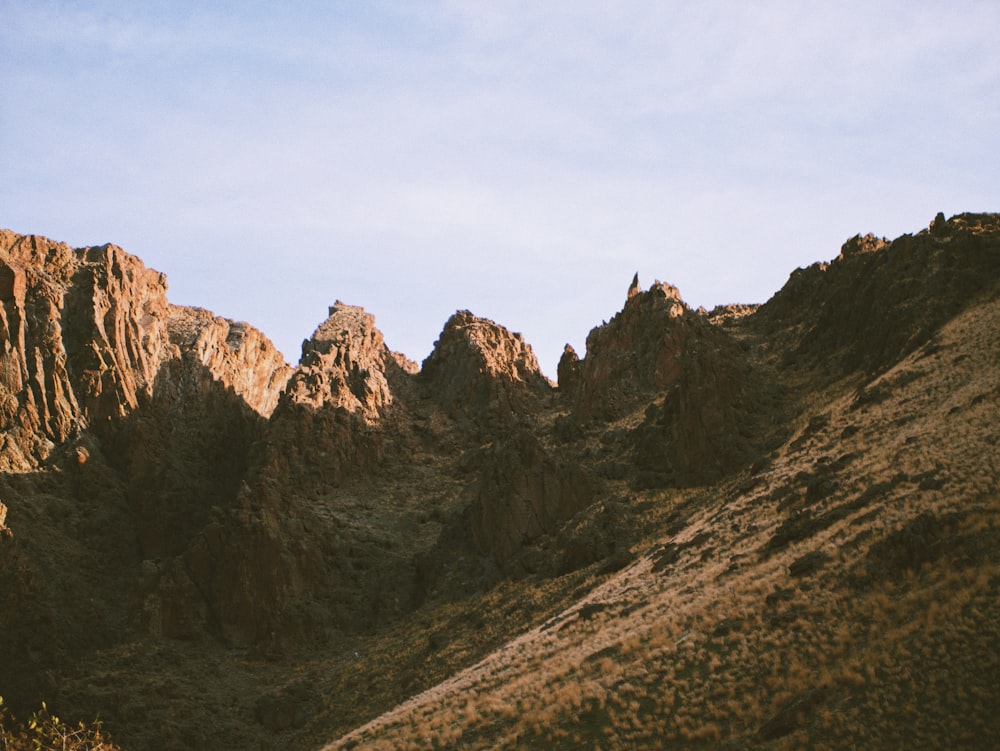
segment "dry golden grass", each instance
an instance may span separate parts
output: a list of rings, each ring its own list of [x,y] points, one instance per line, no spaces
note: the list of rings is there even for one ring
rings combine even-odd
[[[857,384],[833,385],[824,402],[806,406],[799,429],[775,455],[759,483],[740,493],[740,479],[706,493],[653,496],[665,507],[688,503],[688,525],[670,540],[681,549],[673,562],[658,567],[656,548],[551,619],[514,638],[486,657],[331,744],[326,748],[716,748],[726,743],[773,748],[987,748],[1000,736],[1000,491],[996,467],[1000,465],[1000,396],[996,383],[1000,302],[972,308],[939,333],[935,346],[915,353],[864,387],[885,390],[879,401],[859,406]],[[647,544],[668,542],[653,535]]]

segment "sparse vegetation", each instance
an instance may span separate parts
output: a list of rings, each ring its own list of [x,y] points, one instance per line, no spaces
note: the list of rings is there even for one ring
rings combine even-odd
[[[49,711],[45,703],[24,723],[20,723],[8,713],[1,696],[0,699],[0,750],[5,751],[119,751],[119,747],[113,743],[98,720],[88,724],[80,722],[73,726],[66,723]]]
[[[1000,503],[995,472],[997,425],[984,413],[944,441],[909,440],[910,436],[932,436],[944,428],[933,408],[948,391],[973,390],[980,371],[971,362],[964,373],[951,371],[932,389],[933,379],[901,379],[877,406],[879,421],[904,421],[908,432],[885,435],[882,446],[865,451],[865,433],[844,430],[858,415],[850,389],[841,396],[808,431],[813,450],[778,452],[759,483],[735,480],[714,496],[643,491],[658,512],[646,518],[650,537],[635,546],[648,551],[635,566],[599,586],[582,602],[455,677],[347,736],[346,743],[406,738],[405,723],[417,721],[424,739],[459,739],[462,748],[715,748],[724,745],[789,749],[871,747],[986,748],[1000,735],[1000,690],[993,684],[1000,671]],[[833,481],[818,490],[801,489],[812,523],[772,544],[800,502],[769,489],[792,485],[826,454],[847,459],[824,463]],[[982,338],[1000,314],[1000,303],[958,322],[941,337],[947,348],[984,347],[979,357],[993,357]],[[438,708],[475,696],[477,723],[457,726]],[[927,477],[941,478],[967,493],[945,492]],[[686,524],[677,526],[678,508],[685,508]]]
[[[266,428],[236,502],[212,496],[211,524],[176,542],[179,555],[136,559],[141,541],[122,533],[139,513],[120,464],[103,463],[114,446],[96,439],[33,473],[0,473],[0,491],[14,536],[0,536],[1,624],[20,629],[0,643],[0,681],[17,688],[19,706],[44,694],[75,717],[106,716],[119,741],[134,749],[257,748],[383,749],[715,749],[988,748],[1000,734],[1000,391],[996,387],[1000,348],[1000,296],[992,293],[933,311],[933,290],[919,277],[919,306],[878,257],[851,257],[805,271],[769,304],[742,316],[703,317],[673,301],[648,338],[636,295],[626,337],[606,336],[607,367],[577,371],[576,391],[555,391],[540,382],[524,402],[477,380],[476,340],[463,343],[465,395],[442,409],[428,383],[402,369],[381,383],[377,358],[364,370],[392,395],[392,413],[371,412],[356,444],[344,405],[283,410],[282,433]],[[99,724],[67,726],[44,707],[23,725],[3,715],[3,750],[113,748]],[[698,462],[713,458],[718,435],[687,454],[706,424],[744,430],[721,464],[698,476]],[[863,270],[870,309],[918,316],[893,320],[893,337],[879,339],[878,318],[847,311],[859,274]],[[641,348],[665,379],[697,361],[694,372],[667,389],[630,371]],[[706,392],[686,389],[705,374],[725,398],[691,408]],[[658,339],[676,321],[698,319],[686,334]],[[958,245],[921,237],[899,244],[927,249]],[[723,362],[695,357],[725,341]],[[315,364],[312,383],[324,389],[331,375]],[[731,392],[724,376],[738,366],[741,387]],[[176,455],[170,471],[187,472],[188,455]],[[885,307],[870,292],[880,286],[892,294]],[[606,392],[615,395],[609,410],[597,403]],[[513,343],[483,321],[476,327]],[[216,582],[208,593],[190,577]],[[877,339],[869,353],[861,333]]]

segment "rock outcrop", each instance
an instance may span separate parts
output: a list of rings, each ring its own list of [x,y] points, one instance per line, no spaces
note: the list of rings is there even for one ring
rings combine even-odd
[[[657,281],[647,292],[640,291],[637,277],[632,283],[623,309],[607,323],[591,330],[587,338],[586,358],[574,363],[576,355],[571,348],[564,352],[560,372],[569,379],[560,381],[560,388],[569,393],[575,402],[576,420],[609,419],[619,417],[652,394],[664,391],[674,384],[681,373],[691,313],[675,287]]]
[[[354,630],[369,628],[385,610],[409,606],[414,572],[410,558],[371,547],[372,539],[339,523],[336,510],[338,489],[378,473],[387,464],[398,466],[407,461],[410,439],[404,403],[416,365],[388,349],[371,313],[339,301],[329,308],[329,316],[302,347],[302,360],[290,378],[268,423],[260,432],[235,503],[216,511],[186,553],[184,570],[199,592],[204,593],[211,618],[229,643],[248,647],[275,634],[320,636],[329,627]],[[337,603],[324,609],[317,602]]]
[[[207,379],[228,390],[264,417],[272,410],[290,371],[270,342],[252,327],[218,318],[209,313],[168,305],[166,277],[112,244],[75,250],[43,238],[0,231],[0,326],[2,380],[0,387],[0,422],[5,438],[0,451],[0,464],[9,469],[29,470],[48,457],[53,447],[88,428],[103,438],[111,438],[125,420],[151,405],[156,390],[160,399],[176,399],[181,372],[174,363],[182,360],[203,370]]]
[[[75,626],[61,617],[42,617],[28,634],[21,623],[5,624],[9,652],[0,656],[5,664],[58,661],[88,645],[118,637],[133,617],[126,615],[131,601],[141,603],[134,616],[156,631],[160,621],[141,614],[150,603],[142,594],[151,577],[134,575],[141,559],[169,559],[182,552],[208,520],[211,509],[232,504],[247,467],[248,452],[276,404],[291,371],[271,342],[253,327],[214,316],[207,311],[168,304],[166,278],[114,245],[76,249],[35,236],[22,236],[0,231],[0,369],[0,466],[8,473],[19,473],[27,487],[55,487],[43,493],[27,490],[11,516],[23,531],[4,552],[0,575],[8,603],[25,599],[23,613],[71,611],[80,622]],[[81,593],[100,594],[93,607],[68,605],[67,586],[76,581]],[[67,645],[39,659],[30,645],[39,640]],[[188,609],[201,607],[200,594],[191,586],[184,593]],[[87,629],[91,637],[81,640],[73,628]],[[163,633],[180,633],[181,628],[167,625]],[[135,580],[141,581],[139,593],[131,590]],[[47,513],[52,523],[38,524]]]
[[[635,278],[631,285],[622,311],[609,322],[592,330],[587,339],[587,356],[581,361],[568,345],[559,364],[560,389],[567,394],[573,407],[568,418],[580,425],[592,420],[613,421],[643,407],[641,424],[631,429],[626,445],[631,448],[639,486],[654,487],[711,481],[754,458],[758,447],[756,414],[760,412],[761,378],[755,374],[746,351],[705,313],[689,309],[674,286],[658,282],[644,292]]]
[[[766,376],[755,369],[743,348],[724,331],[710,324],[699,314],[692,314],[686,337],[686,347],[675,382],[645,409],[642,423],[632,431],[629,438],[636,468],[635,483],[641,487],[707,484],[756,460],[772,438],[773,428],[764,424],[778,396],[768,384]]]
[[[48,457],[55,445],[63,442],[86,426],[100,426],[129,414],[150,395],[158,367],[168,345],[164,322],[167,307],[165,278],[113,245],[78,250],[35,236],[21,236],[5,231],[0,232],[0,336],[3,340],[0,421],[5,439],[0,451],[0,465],[9,470],[29,470]]]
[[[204,309],[170,305],[167,323],[169,338],[181,357],[188,362],[190,369],[202,368],[206,375],[246,403],[249,408],[265,419],[270,417],[293,372],[272,342],[257,329],[245,323],[221,318]]]
[[[337,301],[329,310],[329,317],[316,330],[311,339],[303,342],[301,362],[287,389],[290,401],[320,408],[339,408],[358,415],[369,424],[376,422],[384,411],[394,400],[389,380],[400,375],[395,371],[412,372],[417,368],[386,348],[382,334],[375,326],[375,317],[358,307]]]
[[[269,424],[266,437],[256,461],[261,476],[284,485],[292,481],[300,489],[313,481],[323,487],[336,486],[353,476],[361,475],[378,467],[390,442],[402,440],[408,429],[400,415],[406,411],[403,397],[408,396],[417,366],[403,356],[388,349],[372,315],[357,307],[338,302],[329,308],[329,316],[303,344],[301,362],[290,378]]]
[[[462,423],[481,426],[494,422],[506,423],[528,414],[553,387],[542,374],[532,349],[519,333],[514,333],[488,319],[480,318],[467,311],[459,311],[448,320],[432,352],[422,365],[421,379],[448,415]]]
[[[473,463],[477,466],[477,481],[471,488],[471,500],[462,523],[471,533],[475,546],[502,566],[508,563],[525,544],[543,535],[555,532],[561,524],[593,501],[598,487],[592,475],[580,464],[560,460],[549,453],[529,431],[521,429],[515,431],[482,450]]]
[[[769,300],[754,317],[754,322],[772,335],[791,336],[787,349],[790,363],[796,357],[823,364],[823,370],[837,376],[859,369],[876,373],[926,342],[936,329],[981,293],[993,287],[1000,272],[1000,218],[995,214],[959,214],[947,220],[940,214],[929,229],[889,241],[869,235],[853,237],[844,244],[837,259],[793,271],[784,287]]]
[[[135,512],[141,550],[147,559],[178,555],[207,521],[211,508],[231,506],[248,468],[250,447],[258,440],[292,371],[271,342],[253,327],[219,318],[205,310],[170,306],[167,324],[171,356],[162,361],[147,404],[103,433],[105,451],[127,479],[129,495]]]

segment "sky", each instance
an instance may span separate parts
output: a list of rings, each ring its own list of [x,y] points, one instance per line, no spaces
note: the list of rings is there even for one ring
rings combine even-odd
[[[82,246],[113,242],[168,276],[170,302],[203,307],[262,329],[292,363],[336,299],[373,313],[389,347],[421,362],[453,311],[467,309],[523,334],[551,378],[566,342],[584,356],[587,332],[620,311],[634,272],[646,288],[657,279],[674,284],[691,307],[768,300],[795,268],[835,257],[843,241],[859,232],[892,237],[926,228],[937,212],[1000,211],[1000,2],[797,2],[483,0],[259,2],[73,2],[0,0],[0,227]]]

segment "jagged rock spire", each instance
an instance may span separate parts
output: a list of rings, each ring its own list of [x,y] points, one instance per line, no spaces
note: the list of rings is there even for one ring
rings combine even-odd
[[[627,294],[627,299],[630,299],[641,292],[640,287],[639,281],[638,272],[636,272],[630,285]]]

